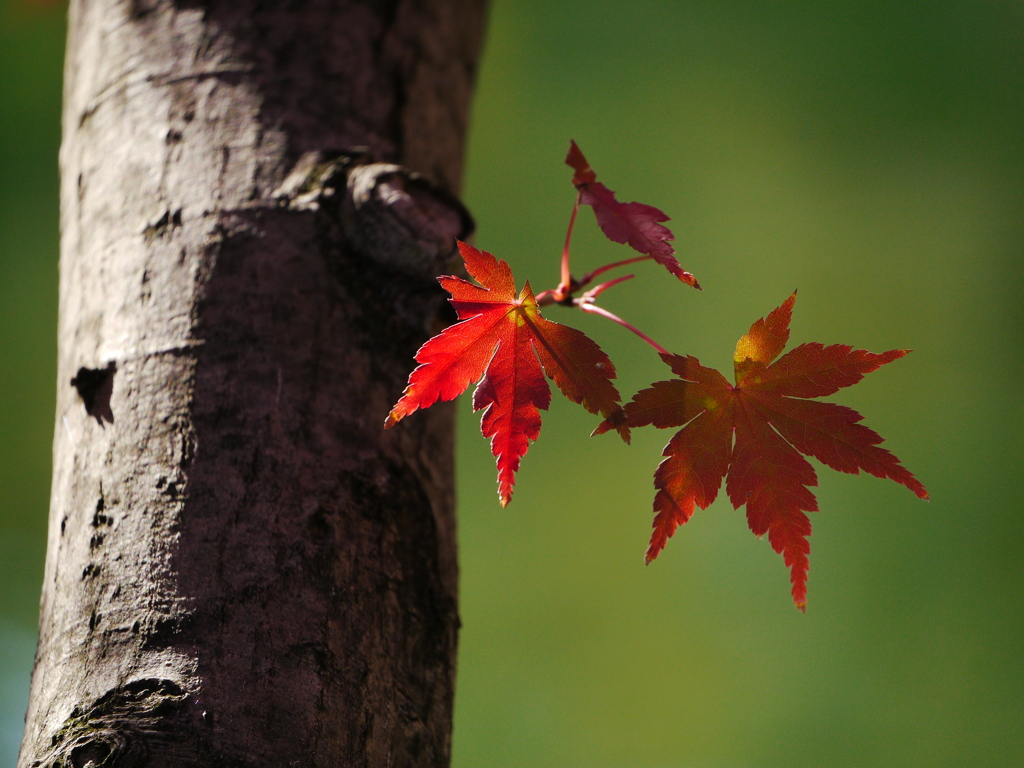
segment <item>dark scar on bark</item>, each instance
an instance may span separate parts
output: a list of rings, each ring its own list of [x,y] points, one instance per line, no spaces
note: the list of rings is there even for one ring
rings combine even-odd
[[[114,375],[117,369],[115,362],[110,361],[105,368],[97,369],[81,367],[71,382],[85,406],[88,415],[94,417],[99,425],[103,428],[105,422],[114,423],[114,418],[111,408],[111,400]]]

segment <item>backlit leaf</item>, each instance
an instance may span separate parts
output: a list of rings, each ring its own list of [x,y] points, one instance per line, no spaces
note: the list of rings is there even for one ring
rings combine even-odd
[[[637,251],[652,258],[680,280],[696,288],[700,287],[693,275],[683,270],[675,256],[675,252],[670,242],[674,237],[671,231],[661,223],[670,219],[659,209],[638,202],[622,203],[615,198],[615,193],[596,180],[596,175],[573,140],[565,162],[575,170],[573,182],[580,194],[580,202],[593,208],[600,228],[609,239],[617,243],[628,244]]]
[[[602,416],[628,443],[629,433],[616,388],[612,383],[616,370],[604,352],[581,331],[544,319],[528,282],[517,295],[512,274],[506,263],[463,242],[458,244],[468,272],[480,285],[450,275],[438,279],[449,294],[460,321],[426,342],[415,356],[419,365],[411,374],[407,388],[385,421],[388,428],[415,411],[458,396],[473,382],[479,381],[473,397],[473,410],[483,410],[482,433],[489,438],[497,464],[500,502],[506,506],[512,495],[516,473],[531,441],[537,440],[541,426],[540,410],[547,410],[551,396],[545,373],[569,399]]]
[[[648,563],[656,558],[678,526],[688,521],[696,507],[705,508],[712,503],[725,479],[727,494],[735,508],[746,506],[748,525],[757,536],[767,535],[772,548],[782,555],[791,575],[793,598],[799,608],[805,608],[811,523],[806,513],[819,509],[810,488],[818,485],[815,470],[803,457],[811,455],[833,469],[855,474],[863,470],[875,476],[892,479],[927,500],[927,491],[893,454],[880,447],[883,438],[862,424],[858,413],[844,406],[806,399],[825,396],[858,382],[864,375],[907,354],[905,349],[876,354],[842,345],[802,344],[779,358],[787,342],[795,294],[765,318],[757,321],[739,342],[734,357],[736,385],[729,384],[717,371],[702,366],[696,358],[667,354],[661,356],[678,377],[641,390],[624,408],[628,426],[682,427],[669,442],[655,476],[654,529],[646,556]],[[602,432],[613,426],[606,421],[595,431]]]

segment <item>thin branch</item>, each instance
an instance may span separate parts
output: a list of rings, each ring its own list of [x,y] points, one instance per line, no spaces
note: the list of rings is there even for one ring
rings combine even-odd
[[[605,265],[585,274],[578,282],[580,287],[584,286],[592,282],[594,278],[605,272],[609,271],[618,267],[646,260],[652,260],[652,256],[647,255],[632,258]]]
[[[618,284],[635,277],[635,274],[628,274],[596,286],[582,295],[579,300],[581,302],[591,302],[598,296],[606,290]]]
[[[609,319],[634,333],[662,354],[670,354],[668,350],[663,347],[651,338],[634,326],[607,310],[594,304],[591,300],[585,302],[582,298],[574,301],[574,304],[579,307],[582,311],[593,313]]]
[[[569,252],[572,235],[580,203],[582,193],[578,191],[573,207],[568,228],[562,255],[561,266],[561,280],[557,292],[557,301],[565,300],[570,295],[572,288],[572,279],[569,266]]]

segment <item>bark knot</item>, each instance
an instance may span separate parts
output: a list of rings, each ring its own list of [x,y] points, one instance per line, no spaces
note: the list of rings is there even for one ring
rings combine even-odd
[[[33,763],[34,768],[140,768],[157,764],[168,767],[208,765],[210,756],[208,750],[196,740],[194,719],[188,693],[172,680],[149,678],[130,682],[112,689],[86,707],[76,707],[61,729],[53,736],[48,753],[43,760]]]
[[[274,195],[278,202],[294,210],[329,210],[340,216],[345,238],[360,257],[390,269],[418,277],[433,277],[449,269],[456,254],[456,239],[466,239],[475,227],[472,217],[456,196],[406,167],[390,163],[374,162],[364,150],[357,149],[346,153],[309,152],[303,155]]]

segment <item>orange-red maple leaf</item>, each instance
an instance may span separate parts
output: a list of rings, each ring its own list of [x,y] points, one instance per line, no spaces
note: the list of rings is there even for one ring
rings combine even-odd
[[[892,453],[878,446],[884,439],[861,423],[861,415],[845,406],[803,399],[825,396],[858,382],[866,374],[908,353],[903,349],[876,354],[842,345],[802,344],[776,360],[788,341],[795,294],[765,318],[757,321],[737,344],[734,360],[736,385],[731,385],[718,371],[704,367],[694,356],[661,355],[678,378],[657,383],[635,395],[625,407],[628,426],[684,427],[669,441],[655,474],[654,529],[646,557],[648,563],[656,558],[678,526],[688,521],[696,507],[707,508],[714,500],[725,477],[728,496],[736,509],[746,504],[748,524],[756,535],[768,534],[769,541],[790,568],[793,598],[800,609],[805,607],[811,525],[805,512],[818,511],[817,501],[808,488],[817,485],[816,471],[800,454],[812,456],[838,471],[853,473],[864,471],[905,485],[923,500],[929,498],[926,490]],[[611,425],[602,424],[597,431],[606,431]]]
[[[425,343],[415,355],[419,366],[411,373],[408,385],[384,423],[388,428],[420,408],[427,408],[440,400],[451,400],[466,390],[471,382],[480,381],[473,395],[473,410],[483,410],[482,433],[491,439],[491,448],[497,464],[500,501],[504,507],[510,499],[520,461],[541,430],[540,410],[547,410],[551,396],[545,373],[569,399],[602,416],[628,442],[629,432],[620,403],[620,395],[612,383],[616,369],[604,352],[581,331],[544,319],[528,281],[517,295],[510,267],[504,262],[461,241],[457,244],[469,273],[480,285],[455,276],[439,277],[460,320]]]
[[[652,258],[680,280],[699,289],[699,284],[692,274],[683,270],[675,256],[675,251],[669,241],[674,239],[672,232],[660,222],[669,221],[668,216],[655,207],[637,202],[621,203],[615,197],[615,193],[596,180],[596,175],[575,142],[571,141],[565,162],[575,170],[573,182],[580,194],[580,202],[593,208],[598,223],[606,237],[617,243],[628,244],[637,251]]]

